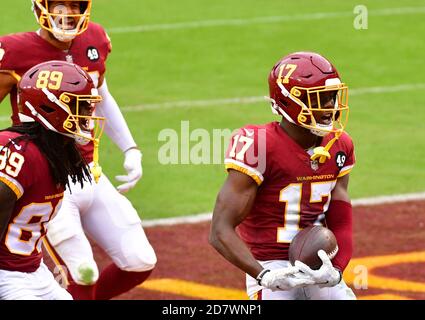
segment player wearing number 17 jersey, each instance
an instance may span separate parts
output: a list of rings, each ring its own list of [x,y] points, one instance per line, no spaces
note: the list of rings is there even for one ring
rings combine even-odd
[[[247,293],[251,299],[355,299],[354,293],[345,284],[341,276],[352,255],[352,234],[351,205],[347,190],[349,174],[355,162],[354,150],[352,140],[344,130],[348,117],[348,88],[341,80],[334,66],[321,55],[310,52],[299,52],[288,55],[277,62],[269,76],[270,98],[273,112],[282,116],[282,121],[261,125],[246,125],[233,135],[226,155],[225,164],[229,175],[218,196],[214,211],[209,241],[228,260],[247,273]],[[325,254],[320,270],[313,270],[298,262],[292,267],[288,260],[288,248],[295,235],[306,226],[324,223],[335,233],[340,250],[331,263]]]
[[[77,148],[76,142],[81,143],[88,140],[98,142],[103,129],[100,124],[97,137],[87,134],[95,123],[104,122],[104,118],[93,117],[94,104],[101,100],[89,75],[81,67],[65,62],[53,61],[37,65],[24,74],[18,85],[19,109],[18,115],[21,123],[0,132],[0,299],[40,299],[47,300],[72,299],[71,295],[58,284],[42,261],[41,244],[46,232],[46,226],[50,219],[56,215],[61,205],[65,187],[69,187],[69,181],[82,185],[91,181],[90,173],[86,163]],[[44,75],[48,75],[47,80],[43,80]]]

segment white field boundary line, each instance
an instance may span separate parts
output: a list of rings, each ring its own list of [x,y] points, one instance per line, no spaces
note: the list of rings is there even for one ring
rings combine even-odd
[[[175,30],[192,29],[210,27],[237,26],[280,23],[285,22],[302,21],[321,20],[337,18],[353,17],[356,15],[351,11],[342,11],[340,12],[325,12],[277,16],[255,17],[251,18],[231,19],[204,20],[173,23],[158,24],[115,27],[108,28],[108,34],[115,34],[136,33],[151,32],[167,30]],[[387,16],[398,15],[421,14],[425,13],[425,7],[401,7],[397,8],[387,8],[368,10],[368,16]]]
[[[254,96],[250,97],[223,98],[221,99],[197,100],[176,101],[152,104],[143,104],[135,106],[126,106],[121,108],[122,111],[126,113],[135,112],[139,112],[151,110],[159,110],[185,108],[201,108],[213,106],[231,105],[238,104],[248,105],[266,101],[263,96]],[[415,84],[406,84],[387,86],[370,87],[353,89],[349,90],[349,96],[358,96],[368,94],[378,94],[400,92],[425,89],[425,83],[417,83]],[[0,122],[11,121],[9,116],[0,116]]]
[[[352,200],[352,204],[354,207],[365,206],[372,206],[386,204],[391,204],[407,202],[412,201],[425,200],[425,192],[418,193],[402,194],[397,195],[387,196],[382,196],[366,198],[361,198]],[[143,227],[172,226],[182,224],[193,224],[210,221],[212,217],[212,213],[202,213],[189,216],[185,216],[173,218],[166,218],[160,219],[146,220],[142,222]]]
[[[221,99],[197,100],[177,101],[152,104],[144,104],[136,106],[127,106],[120,109],[124,112],[138,112],[148,110],[158,110],[176,108],[198,108],[214,106],[228,105],[241,104],[245,105],[249,104],[253,104],[266,101],[264,96],[254,96],[250,97],[223,98]],[[375,94],[390,93],[408,91],[425,89],[425,83],[418,83],[414,84],[405,84],[389,86],[367,87],[365,88],[349,89],[349,96],[359,96],[367,94]]]

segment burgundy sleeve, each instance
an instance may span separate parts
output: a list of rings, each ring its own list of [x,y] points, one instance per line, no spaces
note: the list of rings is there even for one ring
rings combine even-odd
[[[109,37],[105,29],[101,25],[96,23],[90,22],[90,26],[87,32],[86,30],[87,36],[87,41],[89,41],[97,48],[100,55],[100,59],[96,63],[102,65],[103,70],[99,73],[103,74],[105,70],[105,64],[112,49],[111,39]],[[97,66],[99,69],[99,65]]]
[[[0,136],[0,180],[8,186],[16,195],[18,200],[23,195],[24,191],[34,183],[34,164],[32,159],[34,156],[34,149],[30,147],[24,146],[25,141],[13,144],[8,141],[14,138],[3,132]]]
[[[0,37],[0,70],[9,71],[13,71],[16,69],[15,56],[14,51],[16,51],[14,47],[13,42],[10,36],[6,37],[5,35],[4,37]]]
[[[34,35],[31,33],[17,33],[0,37],[0,70],[10,72],[17,79],[16,75],[21,76],[29,69],[40,62],[40,58],[37,54],[38,50],[34,49],[36,46]]]
[[[104,28],[99,25],[100,29],[100,34],[101,34],[99,38],[101,42],[102,53],[104,58],[104,61],[106,61],[108,57],[112,50],[112,45],[111,40],[108,34]]]
[[[351,204],[345,201],[339,200],[332,200],[330,203],[329,209],[326,214],[326,222],[327,226],[335,235],[339,249],[337,255],[332,260],[333,266],[343,272],[348,264],[353,254],[353,250],[352,209]]]
[[[232,135],[225,157],[225,164],[226,170],[232,169],[243,173],[251,177],[260,186],[264,180],[265,165],[262,156],[266,152],[265,147],[265,132],[259,130],[255,127],[246,126],[246,127],[239,129],[236,133]]]
[[[356,161],[354,149],[354,145],[352,139],[348,136],[345,132],[341,139],[343,141],[346,152],[346,159],[345,159],[343,167],[341,167],[339,172],[338,177],[341,177],[345,175],[350,173],[355,164]]]

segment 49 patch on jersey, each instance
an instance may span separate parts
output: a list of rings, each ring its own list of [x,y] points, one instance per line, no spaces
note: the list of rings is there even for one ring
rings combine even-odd
[[[92,46],[91,46],[87,48],[87,56],[90,61],[98,61],[100,57],[98,49]]]
[[[347,156],[344,152],[340,151],[336,153],[336,155],[335,159],[337,167],[340,169],[344,167],[347,157]]]

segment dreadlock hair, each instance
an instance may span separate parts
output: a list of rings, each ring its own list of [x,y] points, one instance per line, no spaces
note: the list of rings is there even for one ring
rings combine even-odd
[[[28,142],[22,146],[24,149],[29,141],[37,145],[48,161],[55,183],[63,187],[70,187],[68,178],[71,178],[73,183],[79,182],[83,186],[84,181],[91,182],[90,170],[87,163],[79,151],[73,139],[50,130],[45,129],[39,122],[29,122],[16,125],[0,131],[8,131],[18,133],[22,135],[11,140],[5,147],[9,147],[10,143]]]

